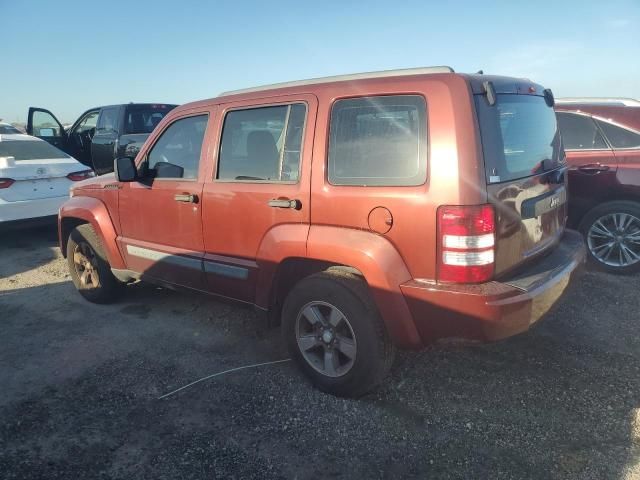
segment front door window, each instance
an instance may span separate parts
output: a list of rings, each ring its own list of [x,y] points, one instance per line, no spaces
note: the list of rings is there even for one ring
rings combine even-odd
[[[150,177],[160,179],[164,178],[181,179],[188,179],[192,180],[197,178],[202,144],[207,124],[207,115],[199,115],[178,120],[171,124],[163,133],[151,150],[148,156],[147,171]]]
[[[55,117],[48,112],[37,110],[33,112],[33,136],[42,137],[60,137],[61,135],[60,127]]]

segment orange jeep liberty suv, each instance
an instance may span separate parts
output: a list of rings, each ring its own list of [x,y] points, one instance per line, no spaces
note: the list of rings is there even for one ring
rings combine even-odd
[[[228,92],[215,98],[183,105],[167,114],[134,158],[117,158],[114,173],[79,183],[59,212],[60,245],[76,287],[89,302],[111,302],[125,283],[140,279],[169,287],[183,287],[254,305],[281,324],[284,341],[300,368],[318,388],[337,395],[358,396],[370,390],[386,376],[397,348],[419,349],[441,338],[497,340],[525,331],[556,303],[585,254],[581,235],[564,228],[567,215],[567,169],[550,91],[526,79],[456,73],[445,66],[314,79]]]

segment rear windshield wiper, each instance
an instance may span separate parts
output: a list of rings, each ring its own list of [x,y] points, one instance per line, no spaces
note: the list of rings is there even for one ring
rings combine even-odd
[[[497,98],[495,88],[492,81],[484,81],[483,83],[483,87],[485,95],[487,99],[488,104],[491,106],[495,105]]]

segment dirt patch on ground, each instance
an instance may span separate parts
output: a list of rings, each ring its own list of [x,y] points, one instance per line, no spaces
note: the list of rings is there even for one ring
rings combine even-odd
[[[530,478],[623,479],[640,478],[640,340],[638,334],[640,277],[619,277],[588,271],[543,323],[525,335],[497,344],[474,347],[435,347],[423,352],[400,354],[388,383],[377,392],[357,401],[334,398],[312,389],[290,362],[243,371],[206,381],[160,401],[159,396],[203,376],[239,366],[284,358],[277,330],[267,330],[253,311],[223,304],[206,297],[173,292],[142,284],[130,285],[120,303],[107,306],[90,305],[76,293],[68,277],[66,264],[56,248],[54,230],[41,229],[0,235],[0,316],[2,327],[0,354],[0,477],[8,479],[47,478],[184,478]]]

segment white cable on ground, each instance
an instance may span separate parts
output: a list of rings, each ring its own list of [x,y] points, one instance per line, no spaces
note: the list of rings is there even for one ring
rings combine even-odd
[[[211,378],[223,375],[229,373],[245,369],[253,368],[268,365],[276,364],[291,361],[291,357],[286,359],[280,360],[250,365],[238,367],[217,373],[201,378],[175,390],[161,396],[157,400],[162,399],[170,396],[178,392],[196,384]]]

